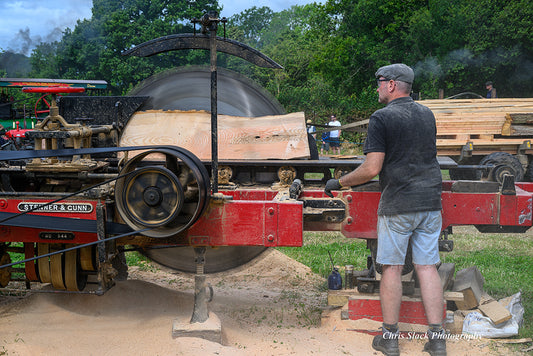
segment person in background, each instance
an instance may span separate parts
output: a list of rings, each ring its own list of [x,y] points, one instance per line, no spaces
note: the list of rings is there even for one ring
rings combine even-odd
[[[316,138],[316,131],[317,131],[315,126],[313,125],[312,124],[312,120],[307,120],[307,131],[309,135],[310,133],[315,140]]]
[[[374,337],[372,347],[388,356],[399,355],[399,321],[402,292],[401,277],[409,242],[412,246],[412,258],[420,285],[421,294],[429,328],[427,335],[428,341],[423,348],[433,356],[446,356],[446,335],[442,325],[444,310],[443,291],[436,266],[440,261],[438,242],[442,226],[441,208],[442,177],[437,159],[435,118],[430,109],[414,101],[410,96],[414,75],[413,69],[404,64],[393,64],[379,68],[375,75],[377,79],[379,102],[387,105],[372,114],[369,121],[368,132],[364,147],[365,160],[358,168],[338,179],[327,180],[324,193],[332,197],[331,191],[365,183],[379,174],[381,193],[378,209],[377,233],[378,237],[376,263],[382,265],[382,276],[380,284],[380,298],[383,320],[382,333]]]
[[[324,150],[326,151],[326,155],[329,151],[330,147],[330,132],[323,132],[321,136],[321,149],[320,154],[322,155],[324,154]]]
[[[489,81],[485,83],[486,89],[487,89],[487,93],[486,97],[489,98],[497,98],[497,94],[496,89],[495,87],[494,89],[493,82]]]
[[[330,131],[330,145],[334,154],[339,154],[340,156],[340,140],[341,130],[333,130],[335,131]],[[327,126],[341,126],[341,124],[337,119],[335,115],[331,115],[330,120],[330,121]]]

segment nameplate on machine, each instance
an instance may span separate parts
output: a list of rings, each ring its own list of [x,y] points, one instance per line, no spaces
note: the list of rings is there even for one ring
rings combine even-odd
[[[16,206],[20,212],[26,212],[30,211],[35,212],[58,213],[83,213],[81,214],[90,213],[93,211],[93,206],[88,203],[56,203],[45,205],[47,203],[37,202],[21,202]]]

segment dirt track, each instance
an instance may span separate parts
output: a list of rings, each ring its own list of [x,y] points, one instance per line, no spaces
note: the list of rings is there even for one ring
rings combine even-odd
[[[358,322],[340,320],[340,310],[326,310],[327,293],[319,290],[324,283],[322,278],[311,273],[308,268],[272,249],[251,264],[238,270],[209,276],[208,280],[215,290],[215,297],[209,308],[222,321],[223,345],[196,338],[171,338],[173,319],[190,317],[193,305],[193,277],[157,267],[144,272],[135,267],[131,269],[128,281],[120,282],[103,296],[32,293],[24,298],[0,297],[0,355],[245,355],[378,355],[371,348],[372,335],[353,331],[349,329],[376,329],[380,323],[369,321]],[[509,350],[490,341],[491,340],[460,340],[448,342],[448,355],[509,355]],[[400,342],[401,353],[408,355],[429,355],[422,352],[424,340],[405,339]]]

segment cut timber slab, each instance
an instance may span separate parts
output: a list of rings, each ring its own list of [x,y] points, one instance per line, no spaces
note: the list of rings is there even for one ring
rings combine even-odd
[[[286,159],[309,158],[310,154],[304,112],[298,112],[284,115],[253,117],[240,117],[224,115],[218,115],[218,159],[234,160]],[[119,143],[120,147],[150,145],[172,145],[181,147],[190,151],[202,160],[211,160],[211,114],[204,111],[172,111],[150,110],[135,113],[130,119],[123,132]]]
[[[464,296],[464,301],[460,302],[456,300],[456,304],[459,309],[471,309],[476,307],[479,305],[483,292],[484,279],[477,267],[473,266],[461,270],[456,273],[453,289],[451,290],[458,292],[462,292]]]
[[[488,294],[484,293],[482,300],[478,308],[486,316],[496,325],[497,325],[511,319],[512,315],[506,308]]]

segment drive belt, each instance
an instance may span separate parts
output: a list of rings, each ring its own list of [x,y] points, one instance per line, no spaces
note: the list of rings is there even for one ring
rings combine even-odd
[[[201,163],[196,156],[189,151],[183,148],[175,146],[134,146],[130,147],[115,147],[93,148],[68,149],[46,150],[34,150],[12,151],[2,151],[0,155],[0,161],[22,160],[38,158],[59,157],[81,155],[88,155],[106,153],[112,153],[142,150],[163,149],[170,149],[194,159],[199,163]]]

